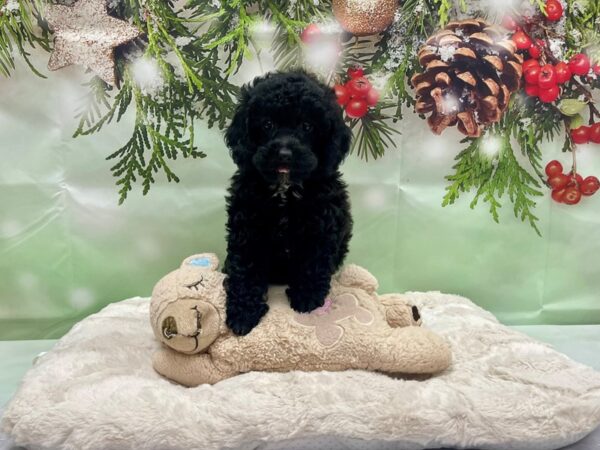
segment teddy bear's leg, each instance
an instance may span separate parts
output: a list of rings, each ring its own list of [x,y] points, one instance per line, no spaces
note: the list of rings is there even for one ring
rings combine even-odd
[[[167,348],[162,348],[153,355],[153,366],[156,371],[163,376],[183,385],[191,387],[197,386],[201,384],[213,384],[238,374],[233,370],[226,370],[218,369],[213,362],[211,356],[207,354],[186,355]]]
[[[384,294],[379,297],[381,303],[384,307],[386,320],[391,327],[420,326],[422,322],[418,308],[406,301],[404,297],[400,294]]]
[[[371,368],[387,373],[422,374],[432,374],[445,370],[451,363],[451,354],[448,344],[443,338],[425,328],[408,326],[391,330],[384,340],[376,343],[371,354]]]

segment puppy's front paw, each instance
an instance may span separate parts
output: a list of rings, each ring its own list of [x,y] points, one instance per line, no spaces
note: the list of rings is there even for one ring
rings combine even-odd
[[[302,313],[308,313],[319,307],[323,306],[327,293],[328,292],[322,292],[307,288],[289,287],[286,291],[290,302],[290,306],[296,311]]]
[[[229,307],[227,311],[226,324],[233,333],[239,336],[242,336],[247,334],[257,325],[268,310],[268,305],[264,303],[259,303],[253,310],[237,310]]]

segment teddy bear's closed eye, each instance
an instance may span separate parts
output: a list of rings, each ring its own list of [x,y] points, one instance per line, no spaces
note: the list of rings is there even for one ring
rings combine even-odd
[[[204,283],[203,285],[204,277],[201,277],[200,280],[189,284],[187,284],[184,286],[190,289],[193,289],[197,291],[199,290],[198,286],[200,286],[205,287]]]

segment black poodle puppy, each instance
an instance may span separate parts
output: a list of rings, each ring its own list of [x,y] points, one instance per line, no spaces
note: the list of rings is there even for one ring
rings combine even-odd
[[[243,87],[235,115],[226,133],[226,142],[238,169],[232,177],[227,199],[227,256],[224,266],[227,301],[227,325],[235,334],[244,335],[251,331],[267,311],[266,296],[269,283],[286,285],[291,307],[298,312],[308,312],[322,305],[329,290],[331,277],[344,261],[351,235],[352,221],[346,184],[342,180],[338,167],[350,150],[351,132],[345,123],[333,90],[305,72],[294,71],[286,73],[270,73]]]

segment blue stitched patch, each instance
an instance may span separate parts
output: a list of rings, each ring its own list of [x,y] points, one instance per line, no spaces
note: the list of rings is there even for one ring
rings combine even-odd
[[[204,267],[210,267],[211,265],[211,260],[207,257],[202,257],[198,258],[195,258],[189,261],[188,264],[193,266]]]

